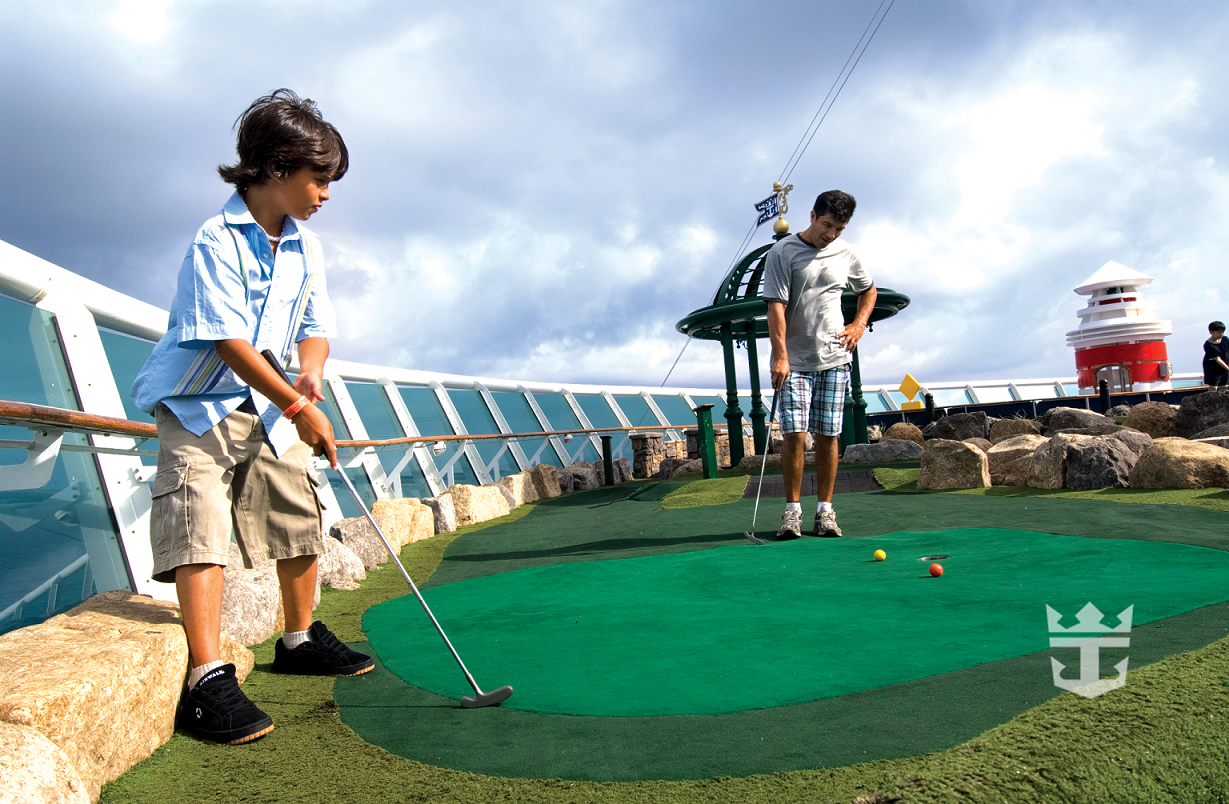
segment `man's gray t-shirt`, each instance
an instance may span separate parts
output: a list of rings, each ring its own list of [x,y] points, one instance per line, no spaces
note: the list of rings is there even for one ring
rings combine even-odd
[[[765,300],[785,303],[786,347],[791,371],[822,371],[851,362],[851,356],[836,338],[845,325],[841,308],[841,292],[847,286],[859,295],[869,289],[873,282],[853,248],[839,238],[820,251],[795,234],[777,242],[767,254],[763,279],[764,287],[762,295]]]

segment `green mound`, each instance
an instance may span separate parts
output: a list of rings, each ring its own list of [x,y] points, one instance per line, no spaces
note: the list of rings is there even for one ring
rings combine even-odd
[[[749,477],[739,477],[721,478],[695,481],[671,492],[664,497],[659,507],[663,510],[719,505],[742,500]]]
[[[1131,605],[1138,625],[1228,599],[1229,553],[1173,543],[1082,538],[1011,530],[966,528],[953,530],[899,532],[867,540],[803,540],[762,547],[749,545],[651,557],[532,568],[431,589],[426,597],[476,676],[493,684],[512,684],[518,692],[503,706],[542,713],[601,716],[710,715],[798,704],[901,683],[1039,651],[1048,647],[1045,605],[1071,616],[1092,600],[1110,617]],[[370,609],[364,627],[387,669],[411,685],[454,699],[471,692],[413,598],[401,598]],[[930,578],[919,556],[948,554],[943,578]],[[874,563],[871,551],[886,549],[889,560]]]

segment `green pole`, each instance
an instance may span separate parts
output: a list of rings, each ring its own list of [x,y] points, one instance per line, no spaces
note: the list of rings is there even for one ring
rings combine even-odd
[[[712,404],[702,404],[695,409],[698,425],[699,447],[704,477],[709,480],[718,477],[718,466],[712,420]]]
[[[747,328],[748,338],[747,343],[752,395],[751,399],[752,403],[750,417],[752,423],[755,454],[764,455],[768,436],[765,424],[768,414],[763,404],[760,382],[757,342],[755,330],[755,323],[753,320]]]
[[[727,406],[725,412],[725,417],[728,427],[729,444],[731,467],[737,467],[744,455],[742,436],[743,410],[739,407],[731,323],[726,322],[721,325],[721,337],[723,348],[727,387]]]
[[[866,412],[868,406],[863,394],[860,373],[860,365],[857,347],[855,347],[852,356],[850,376],[850,392],[846,395],[844,407],[844,419],[841,440],[842,451],[851,444],[860,443],[868,443]]]

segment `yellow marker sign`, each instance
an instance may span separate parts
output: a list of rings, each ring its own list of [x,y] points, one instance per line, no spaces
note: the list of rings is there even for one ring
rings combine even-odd
[[[898,390],[908,399],[912,400],[920,389],[920,384],[913,378],[911,374],[907,373]]]
[[[915,401],[906,402],[901,405],[901,410],[919,410],[924,408],[924,402],[919,400]]]

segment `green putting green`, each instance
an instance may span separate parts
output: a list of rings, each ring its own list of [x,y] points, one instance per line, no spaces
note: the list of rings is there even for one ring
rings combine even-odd
[[[1134,605],[1134,624],[1144,624],[1228,599],[1229,553],[1204,547],[1147,541],[1097,539],[1004,529],[969,528],[895,532],[868,539],[805,540],[763,546],[733,545],[694,552],[532,567],[434,587],[424,593],[475,676],[489,687],[512,683],[517,692],[503,707],[548,714],[614,716],[711,715],[793,705],[911,681],[1044,650],[1049,645],[1044,606],[1054,606],[1072,625],[1075,613],[1090,600],[1102,608],[1111,626],[1118,611]],[[389,671],[413,686],[454,699],[471,692],[415,600],[407,596],[371,608],[363,619],[372,645]],[[945,576],[932,579],[917,557],[947,553]],[[881,547],[889,560],[875,563],[870,554]]]

